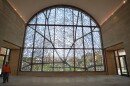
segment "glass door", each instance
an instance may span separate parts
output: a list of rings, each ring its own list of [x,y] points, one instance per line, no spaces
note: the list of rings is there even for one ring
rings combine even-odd
[[[119,62],[121,73],[121,75],[127,75],[128,77],[128,74],[129,76],[128,71],[127,67],[128,68],[127,66],[126,55],[121,55],[123,56],[119,56]]]
[[[3,48],[0,48],[0,74],[1,76],[3,65],[7,60],[9,62],[10,49],[5,48],[1,47]]]
[[[4,58],[5,56],[0,55],[0,76],[2,72],[2,67],[4,62]]]
[[[126,53],[124,49],[120,49],[122,50],[116,50],[115,53],[115,57],[117,69],[118,76],[119,75],[129,76],[128,67],[127,66]]]

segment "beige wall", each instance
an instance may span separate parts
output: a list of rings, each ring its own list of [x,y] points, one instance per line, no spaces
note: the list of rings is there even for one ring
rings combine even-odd
[[[24,33],[24,30],[25,26],[24,28],[25,25],[23,21],[12,8],[7,2],[6,0],[0,0],[0,46],[1,46],[7,47],[3,45],[3,40],[5,40],[19,46],[22,46],[23,37]]]
[[[10,49],[12,49],[11,54],[10,60],[11,70],[11,75],[16,75],[17,73],[18,62],[19,54],[19,50],[17,50],[20,46],[21,47],[22,47],[23,37],[24,37],[25,23],[23,21],[13,9],[7,2],[6,0],[0,0],[0,47],[12,48]],[[6,44],[5,44],[4,40],[8,42],[8,43],[12,43],[10,45],[14,44],[13,45],[13,48],[11,45],[11,47]],[[15,45],[18,46],[19,46],[19,47],[14,47]],[[16,49],[14,48],[18,48]]]
[[[124,43],[124,47],[126,51],[128,65],[129,71],[130,73],[130,39],[129,41],[130,37],[130,0],[128,0],[128,2],[121,7],[116,13],[101,26],[102,30],[102,34],[103,38],[104,48],[110,47],[111,46],[122,42]]]

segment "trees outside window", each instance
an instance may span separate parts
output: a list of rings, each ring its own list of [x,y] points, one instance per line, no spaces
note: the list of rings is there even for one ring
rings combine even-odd
[[[62,71],[104,71],[104,59],[103,55],[102,42],[100,32],[100,28],[93,18],[87,13],[77,8],[68,6],[55,6],[43,10],[37,13],[36,14],[28,23],[26,27],[25,37],[24,40],[22,56],[21,63],[21,71],[45,71],[49,72]]]

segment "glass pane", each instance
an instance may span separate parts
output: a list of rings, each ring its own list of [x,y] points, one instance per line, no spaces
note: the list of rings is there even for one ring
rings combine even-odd
[[[93,30],[91,31],[99,31],[99,28],[95,27],[91,29]]]
[[[65,42],[64,40],[65,44],[65,48],[71,48],[74,42],[74,38],[73,34],[74,36],[73,31],[73,27],[65,27]]]
[[[62,63],[55,62],[54,67],[54,71],[64,71],[64,64]]]
[[[76,49],[75,52],[76,56],[75,54],[75,66],[76,66],[75,70],[78,71],[84,71],[84,64],[85,66],[84,61],[84,57],[83,50],[81,49]]]
[[[82,37],[83,37],[82,28],[83,27],[78,27],[76,28],[75,29],[75,33],[76,39],[78,39]]]
[[[74,50],[73,49],[69,50],[71,49],[66,49],[65,52],[65,71],[74,71]]]
[[[54,46],[53,42],[52,44],[50,40],[48,41],[49,40],[45,40],[44,43],[44,48],[55,48],[52,46]]]
[[[91,24],[92,26],[96,26],[97,24],[92,20],[91,19]]]
[[[118,75],[121,75],[120,65],[119,64],[119,59],[117,55],[116,57],[116,61],[117,67]]]
[[[92,48],[93,47],[92,42],[92,38],[91,34],[89,34],[84,37],[84,42],[85,46],[84,44],[85,48]]]
[[[82,13],[83,25],[86,26],[90,26],[90,20],[89,16],[85,15],[87,14]]]
[[[28,27],[27,26],[26,34],[25,38],[24,47],[33,47],[34,34],[34,30],[32,28]]]
[[[43,48],[44,37],[38,33],[36,33],[35,36],[35,40],[34,47],[37,48]]]
[[[50,12],[48,22],[48,24],[55,24],[55,16],[56,18],[55,11],[57,10],[54,9],[52,9],[48,12]]]
[[[95,55],[96,67],[96,71],[104,71],[104,66],[103,57],[102,50],[100,49],[95,49]]]
[[[53,50],[51,49],[44,49],[44,54],[43,61],[45,64],[49,64],[53,62]]]
[[[7,49],[6,54],[7,55],[11,54],[10,53],[10,49]]]
[[[0,56],[0,75],[2,72],[2,68],[4,60],[4,56]]]
[[[32,53],[32,49],[24,49],[23,51],[22,64],[22,71],[29,71],[31,67],[30,64],[31,66]]]
[[[79,15],[77,17],[77,25],[83,25],[82,20],[81,14],[83,13],[79,12]]]
[[[93,36],[94,48],[101,48],[101,44],[99,32],[93,32]]]
[[[46,19],[44,14],[42,12],[38,14],[37,17],[37,24],[45,24],[45,19]]]
[[[54,54],[54,69],[55,67],[54,71],[64,71],[64,67],[66,66],[64,66],[65,58],[65,51],[62,49],[55,49]]]
[[[89,27],[83,27],[83,31],[85,36],[91,33],[91,28]]]
[[[44,49],[44,53],[43,62],[43,71],[53,71],[53,50],[51,49]]]
[[[35,17],[28,23],[31,24],[35,24],[36,22],[36,17]]]
[[[31,65],[30,64],[23,61],[22,62],[22,66],[21,71],[30,71],[31,67]]]
[[[64,8],[56,8],[56,24],[60,24],[63,25],[64,23]]]
[[[42,67],[42,65],[41,64],[37,64],[32,66],[32,71],[41,71]]]
[[[0,54],[6,55],[6,48],[1,48],[0,50]]]
[[[80,39],[76,41],[75,44],[75,48],[83,48],[83,39]]]
[[[91,49],[87,50],[86,48],[85,52],[85,56],[86,66],[86,71],[94,71],[94,61],[93,50]]]
[[[37,33],[38,33],[42,36],[44,36],[45,26],[36,26],[36,29]]]
[[[55,47],[58,48],[63,48],[64,46],[64,39],[65,41],[64,36],[64,27],[56,27],[55,30],[56,30],[55,35]]]
[[[121,57],[119,57],[121,66],[122,74],[127,74],[127,70],[126,66],[125,57],[123,56]]]
[[[9,62],[9,55],[6,55],[5,58],[5,62]]]
[[[120,49],[122,50],[118,50],[119,56],[124,55],[126,55],[126,53],[124,49]]]
[[[44,64],[43,67],[43,71],[47,71],[48,72],[53,71],[53,64],[49,63],[51,64]]]
[[[45,36],[44,40],[45,38],[44,43],[44,47],[47,48],[53,48],[54,46],[55,41],[54,38],[54,29],[51,25],[50,27],[47,27],[45,31]]]
[[[26,47],[23,51],[23,57],[30,58],[32,57],[32,49],[26,49]]]
[[[34,63],[42,63],[43,54],[43,50],[41,49],[34,49],[33,62]]]
[[[74,25],[78,25],[78,21],[79,13],[77,10],[73,10],[74,20]]]
[[[65,9],[65,24],[68,25],[73,25],[73,18],[71,18],[75,15],[72,15],[72,9],[67,9],[69,8]]]

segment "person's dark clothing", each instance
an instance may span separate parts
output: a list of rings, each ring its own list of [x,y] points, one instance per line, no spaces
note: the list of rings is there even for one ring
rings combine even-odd
[[[9,73],[11,72],[10,67],[10,65],[9,64],[5,64],[3,67],[3,83],[4,83],[8,82],[9,78]]]

